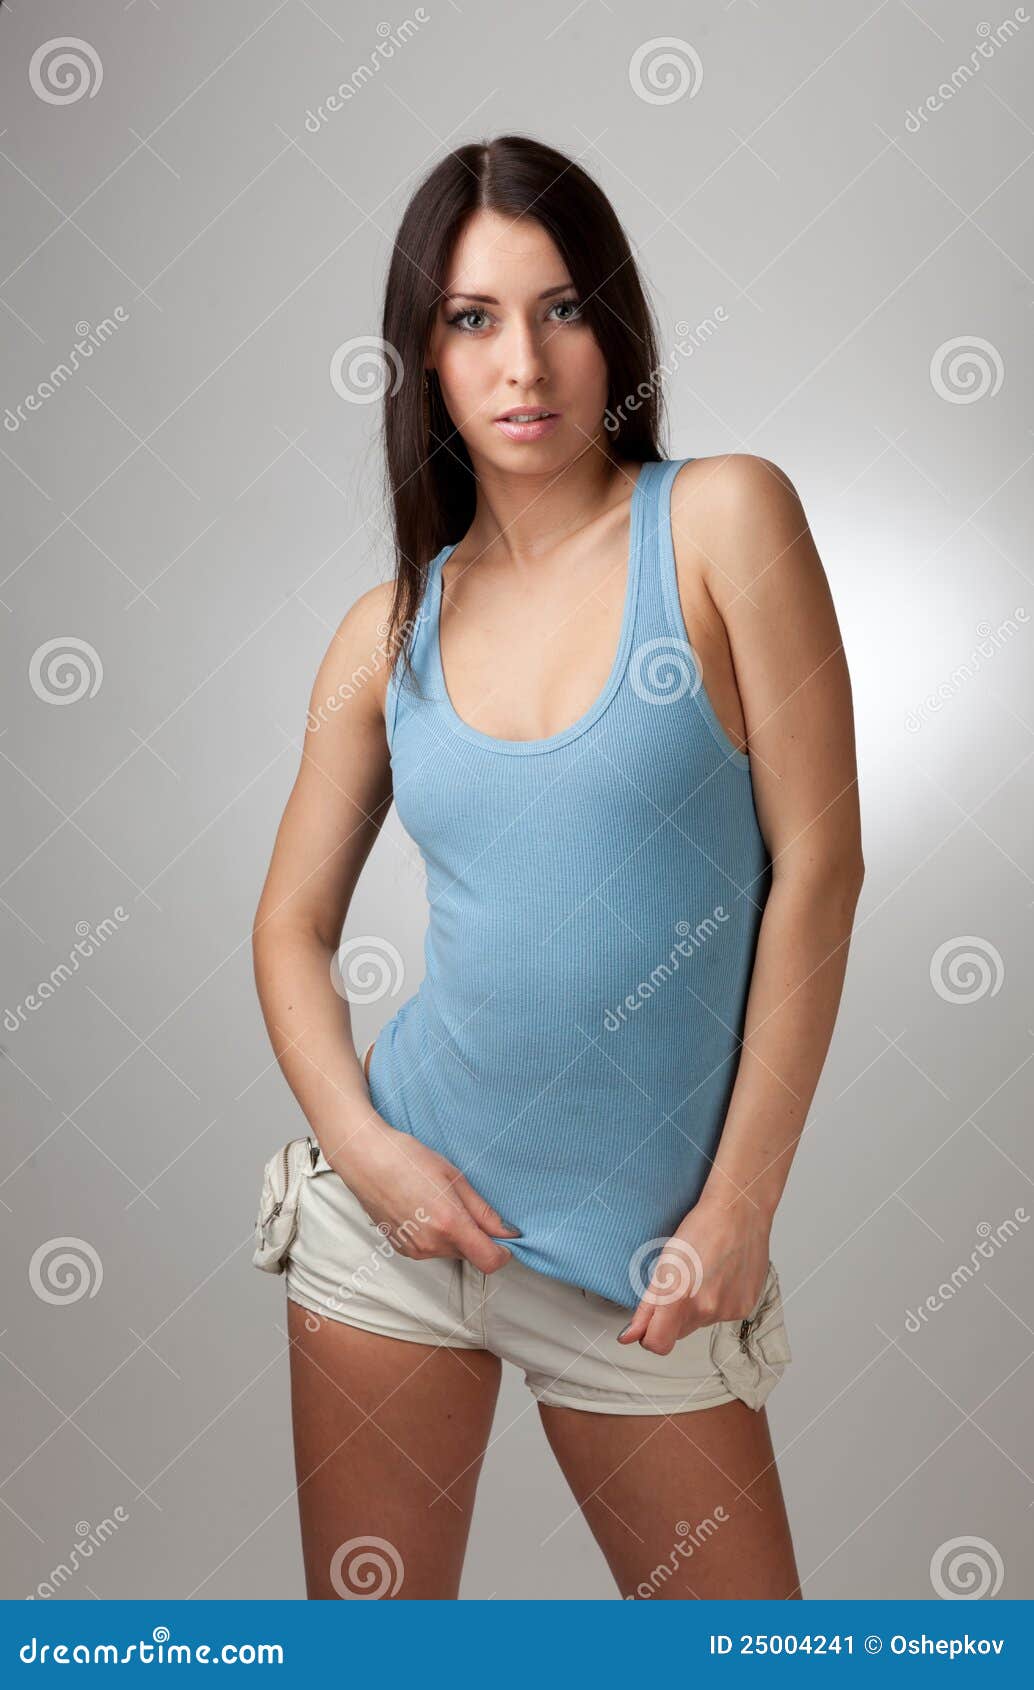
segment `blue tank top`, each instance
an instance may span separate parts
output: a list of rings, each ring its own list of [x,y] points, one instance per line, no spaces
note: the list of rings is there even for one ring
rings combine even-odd
[[[460,719],[446,691],[438,638],[442,570],[455,545],[447,545],[432,559],[412,642],[413,677],[386,687],[386,717],[396,811],[426,863],[428,905],[424,979],[378,1034],[370,1062],[369,1091],[380,1116],[445,1155],[523,1236],[499,1240],[528,1267],[633,1309],[649,1281],[656,1253],[698,1199],[718,1143],[736,1070],[759,925],[772,866],[755,814],[749,757],[732,746],[709,700],[689,644],[679,599],[670,517],[671,486],[683,459],[643,463],[632,494],[626,595],[617,654],[601,694],[577,722],[548,738],[521,742],[489,736]]]

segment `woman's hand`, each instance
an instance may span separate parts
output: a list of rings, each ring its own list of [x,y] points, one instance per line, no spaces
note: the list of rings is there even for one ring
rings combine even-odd
[[[658,1257],[649,1285],[629,1323],[618,1336],[621,1343],[639,1342],[644,1349],[663,1355],[670,1353],[676,1341],[697,1329],[721,1321],[747,1318],[760,1297],[768,1271],[771,1216],[746,1200],[742,1207],[701,1201],[687,1214]]]
[[[509,1250],[493,1241],[492,1234],[520,1236],[474,1188],[453,1164],[412,1135],[396,1130],[377,1115],[343,1149],[326,1157],[385,1237],[399,1253],[416,1260],[442,1256],[464,1258],[486,1274],[494,1272],[512,1258]]]

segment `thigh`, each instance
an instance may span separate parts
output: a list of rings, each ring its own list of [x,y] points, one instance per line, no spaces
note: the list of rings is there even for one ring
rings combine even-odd
[[[456,1599],[479,1474],[490,1432],[501,1372],[500,1359],[483,1350],[428,1344],[383,1336],[313,1313],[291,1299],[287,1302],[291,1358],[291,1394],[298,1497],[308,1598]]]
[[[548,1441],[624,1597],[675,1599],[783,1599],[800,1597],[797,1568],[765,1410],[754,1410],[738,1400],[690,1412],[656,1416],[605,1414],[539,1403],[539,1411]]]

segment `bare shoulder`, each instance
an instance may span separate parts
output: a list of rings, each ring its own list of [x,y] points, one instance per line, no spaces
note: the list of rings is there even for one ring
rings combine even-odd
[[[321,723],[332,715],[347,714],[352,721],[383,719],[390,658],[388,639],[389,616],[394,590],[393,581],[377,584],[359,596],[348,609],[330,640],[315,678],[310,705],[310,717]]]
[[[793,575],[796,592],[811,583],[813,590],[823,590],[826,580],[797,489],[785,471],[771,460],[743,452],[690,460],[679,469],[672,484],[671,511],[673,542],[678,563],[691,559],[699,568],[716,604],[733,601],[767,576],[769,589]]]
[[[777,508],[789,501],[799,502],[796,489],[784,470],[770,460],[749,453],[726,453],[708,457],[691,458],[683,464],[674,478],[672,496],[672,517],[695,503],[701,510],[715,510],[749,501],[753,507],[761,500]]]
[[[337,944],[358,876],[390,805],[392,790],[383,708],[387,662],[386,623],[394,586],[386,583],[361,594],[349,608],[330,638],[312,687],[298,771],[286,803],[256,919],[258,927],[282,921],[297,922],[318,933],[329,947]]]

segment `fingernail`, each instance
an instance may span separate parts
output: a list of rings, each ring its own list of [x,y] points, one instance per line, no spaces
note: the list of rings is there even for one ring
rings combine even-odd
[[[505,1229],[519,1236],[521,1235],[521,1229],[504,1220],[503,1225]]]
[[[617,1335],[619,1338],[625,1336],[630,1329],[633,1323],[630,1319]]]

